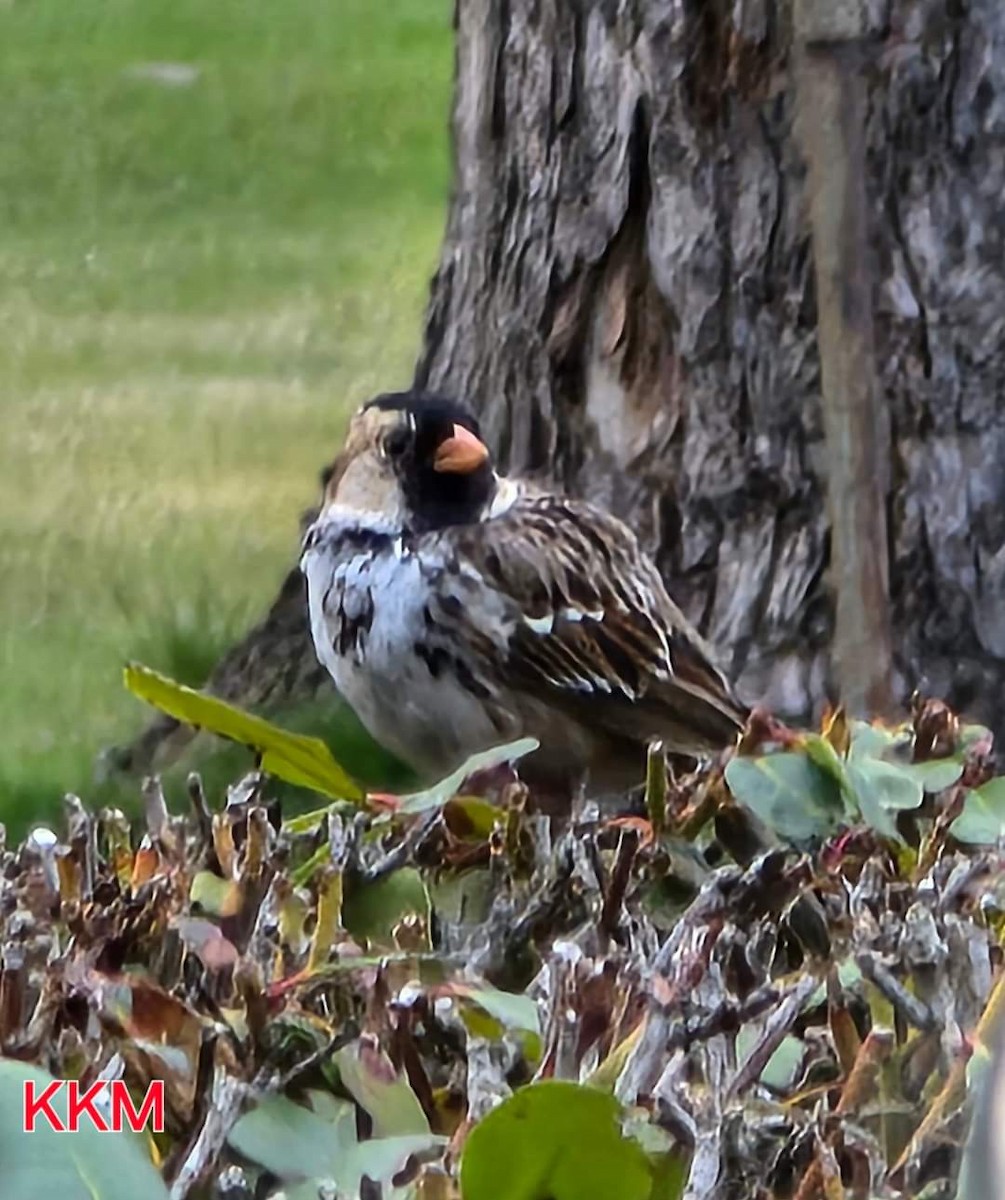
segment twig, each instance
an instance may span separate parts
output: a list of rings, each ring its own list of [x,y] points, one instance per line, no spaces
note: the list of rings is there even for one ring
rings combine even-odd
[[[201,849],[205,853],[212,850],[213,841],[212,814],[208,805],[201,777],[198,773],[193,771],[188,774],[186,781],[186,786],[191,808],[196,821]]]
[[[818,979],[811,975],[805,975],[797,982],[769,1016],[762,1035],[736,1073],[728,1089],[727,1098],[734,1099],[758,1078],[802,1011],[807,1001],[819,985]]]
[[[231,1131],[239,1116],[244,1099],[257,1091],[255,1084],[249,1085],[218,1065],[214,1076],[210,1107],[196,1137],[193,1142],[170,1189],[170,1200],[184,1200],[206,1172],[215,1164]]]
[[[423,815],[393,848],[361,873],[361,883],[372,884],[413,861],[418,852],[437,826],[441,817],[441,809],[436,809]]]
[[[360,1035],[360,1029],[354,1022],[331,1037],[326,1044],[289,1069],[278,1081],[275,1090],[285,1092],[295,1083],[309,1075],[314,1069],[330,1058],[341,1049],[357,1040]]]
[[[929,1006],[908,991],[906,987],[897,980],[890,970],[877,960],[871,952],[861,952],[856,957],[856,962],[865,978],[869,980],[889,1002],[910,1024],[925,1032],[930,1032],[939,1026],[939,1022]]]
[[[913,1155],[942,1122],[947,1111],[966,1091],[966,1069],[970,1054],[960,1056],[954,1063],[943,1086],[897,1161],[888,1173],[888,1178],[894,1177],[902,1170]],[[1002,1021],[1005,1017],[1005,972],[1001,972],[971,1038],[973,1044],[992,1044]]]
[[[617,928],[621,911],[638,847],[638,836],[635,830],[630,828],[623,828],[620,833],[613,866],[601,911],[599,922],[601,930],[609,936],[613,936]]]
[[[890,1030],[878,1027],[873,1029],[862,1043],[853,1068],[845,1082],[835,1111],[836,1115],[841,1116],[854,1113],[874,1094],[880,1071],[892,1052],[895,1038]],[[804,1174],[793,1200],[815,1200],[825,1183],[825,1156],[818,1152]]]

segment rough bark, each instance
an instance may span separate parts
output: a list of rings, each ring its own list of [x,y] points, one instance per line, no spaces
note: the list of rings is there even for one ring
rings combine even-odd
[[[792,715],[806,715],[828,691],[833,621],[815,292],[804,159],[797,139],[791,4],[778,0],[622,0],[591,4],[536,0],[461,0],[457,9],[456,177],[445,245],[430,304],[419,382],[472,398],[509,470],[538,471],[609,506],[641,532],[684,605],[725,652],[747,695]],[[918,684],[1001,725],[998,700],[1005,675],[1005,269],[1002,204],[1005,181],[1005,9],[995,0],[895,0],[866,7],[873,44],[866,71],[866,193],[874,264],[876,366],[892,432],[882,452],[890,546],[890,583],[899,694]]]
[[[806,167],[796,129],[792,0],[458,0],[456,14],[455,177],[441,262],[433,283],[417,383],[469,399],[507,471],[539,473],[612,509],[640,532],[681,602],[722,651],[745,695],[794,718],[809,715],[831,689],[834,617],[826,495],[827,469]],[[865,195],[872,257],[875,368],[891,434],[877,453],[889,540],[889,582],[898,696],[919,685],[1003,729],[1000,697],[1005,676],[1005,9],[997,0],[863,0],[868,42],[864,76]],[[319,686],[296,585],[280,603],[294,636],[279,658],[301,657],[289,680]],[[216,690],[241,698],[240,672],[215,679]]]

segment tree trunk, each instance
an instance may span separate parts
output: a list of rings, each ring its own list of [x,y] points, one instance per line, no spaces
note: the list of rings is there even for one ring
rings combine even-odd
[[[830,571],[827,422],[822,408],[815,272],[804,139],[798,138],[793,0],[458,0],[456,13],[455,176],[442,259],[433,284],[416,384],[466,398],[477,411],[505,470],[540,475],[608,507],[638,530],[680,602],[719,648],[745,696],[791,718],[807,718],[833,690],[835,602]],[[872,295],[871,361],[888,435],[878,434],[875,520],[884,524],[897,698],[919,686],[1005,731],[1001,703],[1005,665],[1005,8],[998,0],[834,0],[836,17],[857,8],[864,49],[855,64],[863,116],[864,212]],[[326,687],[309,642],[300,584],[290,581],[270,623],[286,638],[277,690]],[[268,622],[219,669],[213,688],[239,699],[271,628]]]
[[[442,263],[434,281],[418,383],[471,399],[508,470],[543,474],[611,508],[639,531],[683,605],[723,651],[746,696],[793,717],[807,717],[831,689],[835,605],[829,578],[827,476],[806,166],[796,130],[792,0],[612,0],[593,4],[542,0],[461,0],[457,7],[456,176]],[[1005,8],[997,0],[897,0],[866,5],[868,50],[864,63],[865,195],[873,260],[875,367],[891,435],[882,452],[897,695],[920,685],[1002,728],[1005,637]]]

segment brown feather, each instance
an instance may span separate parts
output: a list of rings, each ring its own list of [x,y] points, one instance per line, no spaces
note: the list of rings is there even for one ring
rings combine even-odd
[[[516,501],[507,511],[469,530],[454,532],[460,539],[458,550],[522,615],[506,647],[505,674],[510,686],[555,705],[596,731],[638,743],[662,737],[670,749],[688,753],[708,753],[732,743],[748,716],[711,660],[711,652],[670,597],[656,569],[626,525],[590,505],[543,493],[531,493]]]

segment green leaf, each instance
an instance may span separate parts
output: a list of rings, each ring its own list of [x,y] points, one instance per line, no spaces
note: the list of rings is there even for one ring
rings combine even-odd
[[[988,781],[979,788],[971,790],[966,795],[962,811],[950,827],[950,833],[958,840],[967,844],[982,845],[996,844],[1005,834],[1005,777],[998,777]]]
[[[463,922],[467,924],[478,924],[485,920],[491,907],[494,891],[494,875],[488,868],[472,868],[453,874],[443,874],[438,878],[429,878],[429,891],[437,916],[444,921]]]
[[[770,1058],[759,1076],[759,1081],[776,1092],[783,1093],[790,1089],[796,1079],[806,1055],[806,1044],[799,1038],[792,1035],[786,1035]],[[744,1063],[760,1039],[760,1033],[754,1025],[746,1025],[736,1035],[736,1053],[738,1062]]]
[[[464,1024],[472,1034],[497,1040],[508,1030],[518,1035],[527,1059],[538,1060],[541,1052],[539,1011],[536,1004],[529,996],[502,991],[485,984],[473,984],[456,982],[447,986],[444,991],[458,999]]]
[[[375,1136],[382,1138],[404,1135],[429,1134],[428,1120],[405,1075],[397,1071],[384,1051],[367,1036],[339,1049],[334,1058],[343,1086],[372,1119]]]
[[[802,747],[807,757],[826,775],[833,781],[846,805],[846,815],[853,819],[856,814],[856,801],[855,792],[845,762],[828,740],[819,734],[807,733],[801,739]]]
[[[540,1034],[540,1018],[536,1003],[528,995],[505,992],[485,984],[473,984],[459,983],[452,986],[452,994],[473,1003],[500,1022],[505,1028],[517,1031]]]
[[[484,841],[489,839],[495,828],[504,821],[505,813],[499,806],[486,799],[476,796],[456,795],[447,802],[445,814],[450,829],[459,836],[474,841]]]
[[[967,731],[972,742],[976,733],[987,734],[982,726],[966,726],[961,732],[961,749],[951,757],[916,763],[903,761],[909,754],[913,741],[913,731],[906,725],[893,730],[857,721],[853,723],[849,760],[878,759],[894,763],[921,783],[925,791],[938,792],[956,783],[963,771],[963,752]]]
[[[400,1197],[404,1200],[417,1195],[412,1188],[390,1189],[391,1182],[406,1166],[412,1156],[428,1157],[431,1150],[444,1144],[447,1139],[430,1136],[395,1137],[361,1142],[346,1154],[337,1172],[300,1182],[283,1190],[284,1200],[319,1200],[319,1196],[334,1194],[338,1200],[354,1200],[361,1195],[360,1189],[363,1176],[383,1187],[381,1195],[389,1200]]]
[[[212,872],[203,870],[195,873],[190,887],[189,898],[190,908],[194,911],[202,911],[217,917],[227,912],[234,901],[235,891],[239,886],[234,881],[224,879]]]
[[[644,1110],[634,1110],[623,1123],[624,1132],[639,1144],[648,1157],[652,1172],[652,1187],[649,1200],[678,1200],[684,1194],[689,1177],[691,1156],[664,1130],[651,1122],[647,1114],[639,1115]]]
[[[842,988],[851,989],[862,982],[862,970],[852,958],[844,958],[838,964],[838,978]],[[818,988],[808,999],[802,1011],[808,1011],[827,1002],[827,985],[822,981]]]
[[[684,1195],[690,1174],[690,1156],[679,1148],[672,1151],[652,1156],[653,1182],[650,1200],[679,1200]]]
[[[299,865],[290,873],[290,881],[295,888],[303,887],[311,881],[320,868],[331,863],[331,849],[326,840],[319,846]]]
[[[53,1077],[40,1069],[15,1060],[0,1059],[0,1162],[2,1166],[2,1194],[5,1200],[35,1200],[39,1197],[54,1196],[67,1200],[167,1200],[168,1191],[149,1157],[142,1136],[131,1132],[101,1132],[85,1123],[81,1131],[63,1135],[40,1121],[30,1136],[23,1131],[24,1082],[32,1081],[37,1095],[53,1082]],[[67,1097],[63,1091],[51,1101],[53,1109],[65,1124]]]
[[[333,806],[326,805],[318,809],[311,810],[283,820],[282,825],[283,833],[292,836],[308,833],[316,829],[321,823],[333,810]]]
[[[428,789],[403,797],[399,812],[412,813],[440,807],[457,794],[461,786],[468,777],[477,771],[488,770],[505,763],[514,762],[537,749],[541,743],[536,739],[528,736],[471,756],[460,768]]]
[[[791,841],[798,842],[830,835],[840,824],[845,815],[839,788],[833,780],[805,755],[790,751],[757,758],[736,757],[728,763],[725,775],[728,786],[737,800],[750,809],[775,831]]]
[[[178,720],[248,747],[259,753],[262,770],[292,784],[310,789],[333,798],[362,802],[365,798],[364,792],[336,762],[327,746],[320,739],[286,731],[208,694],[183,686],[143,666],[132,664],[124,669],[124,685],[136,696]]]
[[[522,1088],[487,1115],[469,1134],[459,1170],[463,1200],[545,1200],[647,1200],[651,1193],[652,1172],[645,1154],[636,1142],[623,1136],[620,1126],[621,1110],[617,1102],[604,1092],[562,1081],[547,1081]]]
[[[978,742],[989,742],[992,737],[991,731],[985,726],[978,724],[966,724],[961,727],[959,733],[959,749],[958,753],[967,751]]]
[[[314,1110],[292,1102],[284,1096],[269,1096],[238,1120],[228,1139],[233,1148],[287,1182],[306,1181],[287,1192],[288,1197],[303,1196],[316,1200],[318,1184],[329,1181],[339,1194],[358,1195],[363,1175],[381,1183],[388,1182],[402,1169],[411,1155],[425,1154],[445,1143],[445,1139],[426,1134],[373,1139],[360,1143],[356,1140],[354,1104],[317,1091],[308,1093]]]
[[[372,883],[354,883],[347,892],[343,906],[343,918],[346,929],[357,938],[364,938],[373,944],[389,948],[395,947],[392,931],[406,916],[417,915],[423,920],[427,933],[430,925],[430,900],[421,876],[415,868],[404,868],[386,875]]]
[[[325,1103],[323,1112],[316,1112],[281,1095],[273,1095],[265,1098],[240,1118],[227,1139],[233,1148],[264,1167],[283,1180],[296,1180],[329,1173],[342,1154],[356,1143],[355,1107],[350,1101],[332,1101],[337,1107]]]
[[[798,1037],[787,1035],[781,1042],[761,1073],[760,1082],[780,1093],[786,1092],[795,1083],[806,1055],[806,1044]]]
[[[864,819],[871,827],[892,840],[903,841],[896,827],[896,812],[916,809],[922,802],[924,789],[920,777],[910,771],[909,766],[892,763],[873,758],[861,758],[849,764],[849,773],[853,781],[860,811]]]
[[[868,824],[891,840],[903,842],[896,828],[896,811],[915,809],[922,803],[924,792],[939,792],[955,783],[962,773],[962,761],[957,757],[918,763],[903,761],[909,752],[914,736],[908,725],[895,730],[854,722],[847,768],[857,799],[857,806]]]
[[[881,758],[896,750],[909,748],[913,740],[913,733],[910,726],[902,726],[896,729],[890,729],[880,725],[872,725],[856,719],[852,724],[851,742],[848,755],[849,759],[864,757]]]
[[[956,783],[963,773],[963,763],[956,759],[936,759],[925,762],[908,764],[901,768],[919,781],[926,792],[935,793],[942,791]]]

